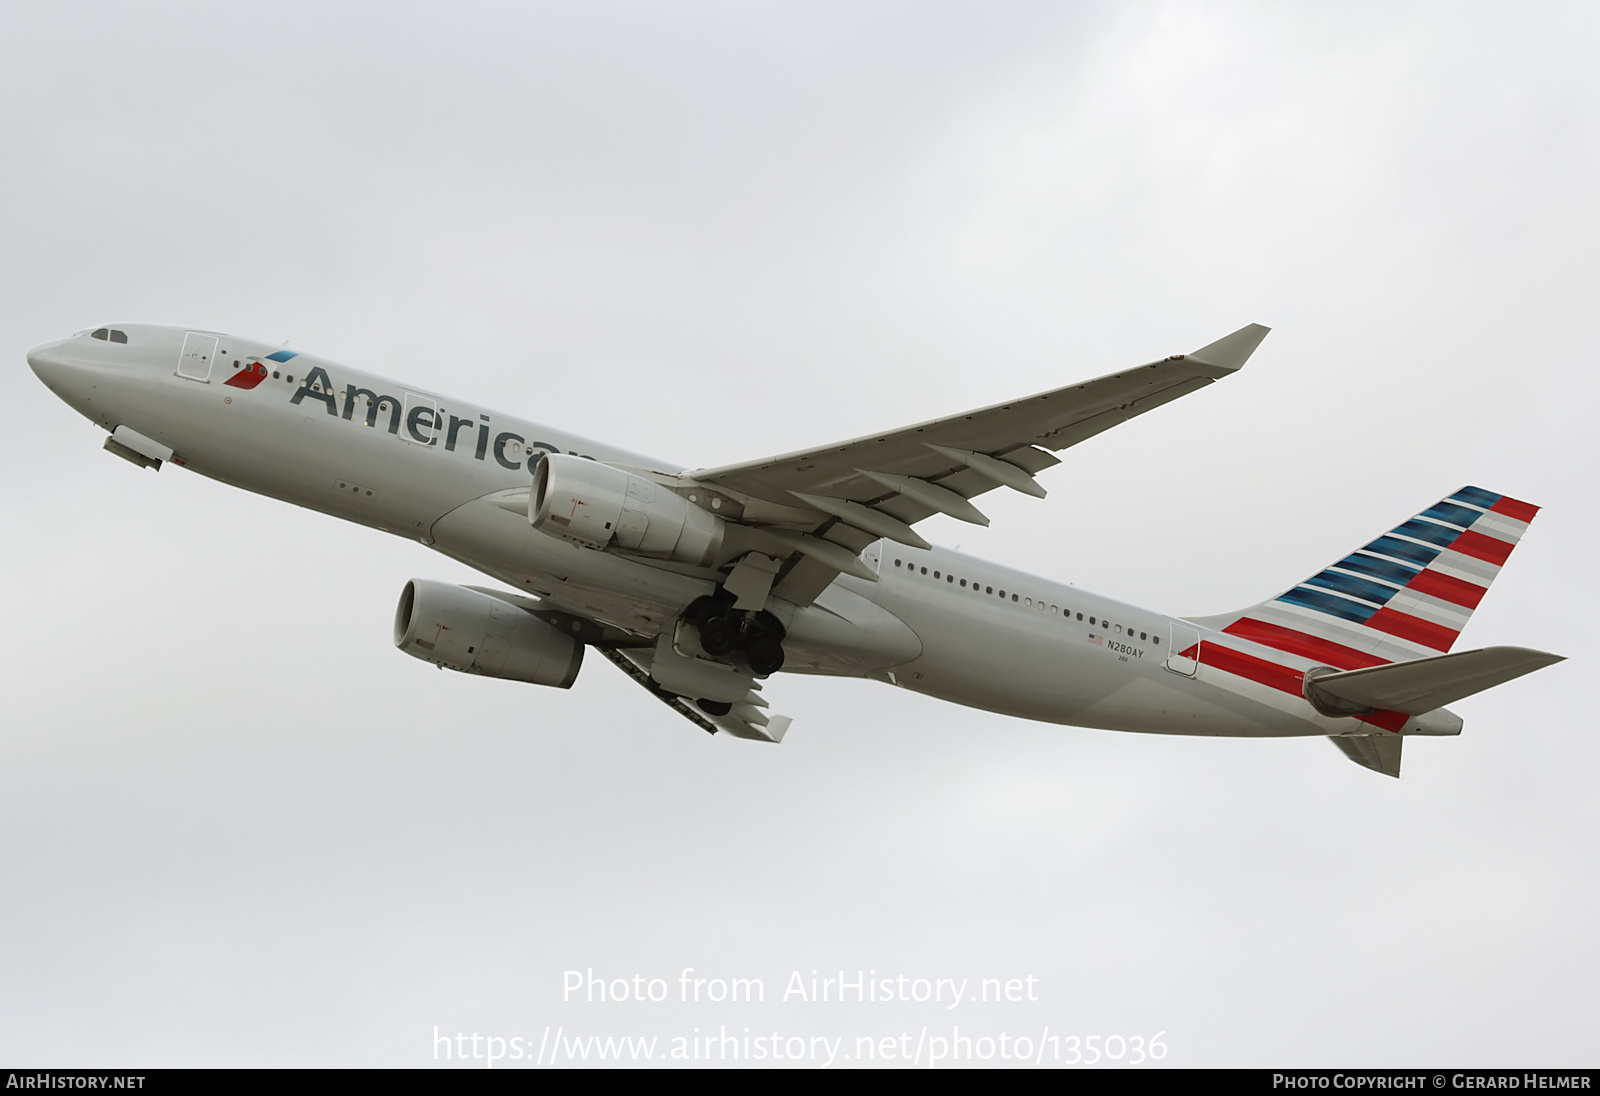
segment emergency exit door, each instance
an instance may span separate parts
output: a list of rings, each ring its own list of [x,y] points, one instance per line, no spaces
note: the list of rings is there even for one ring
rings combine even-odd
[[[1175,624],[1171,626],[1171,643],[1168,656],[1164,664],[1167,669],[1178,674],[1191,677],[1195,676],[1200,660],[1200,637],[1198,631],[1189,626]]]

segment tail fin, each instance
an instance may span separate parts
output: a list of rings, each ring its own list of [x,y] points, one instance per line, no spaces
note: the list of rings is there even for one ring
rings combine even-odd
[[[1347,671],[1448,653],[1539,507],[1469,485],[1273,599],[1244,611],[1222,629],[1226,632]]]
[[[1351,760],[1364,767],[1383,774],[1398,778],[1400,774],[1404,737],[1329,737],[1331,741]]]

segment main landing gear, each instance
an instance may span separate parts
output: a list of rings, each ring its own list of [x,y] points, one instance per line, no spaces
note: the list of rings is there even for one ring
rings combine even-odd
[[[726,658],[741,652],[754,676],[765,677],[779,671],[784,664],[783,639],[786,631],[774,615],[764,610],[754,613],[734,609],[731,597],[720,591],[716,595],[704,596],[691,603],[683,618],[696,629],[701,648],[714,658]]]

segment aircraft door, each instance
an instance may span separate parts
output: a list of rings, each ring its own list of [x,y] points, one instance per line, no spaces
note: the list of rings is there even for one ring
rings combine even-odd
[[[1191,677],[1195,676],[1200,660],[1200,637],[1198,631],[1191,627],[1174,623],[1171,627],[1171,643],[1168,656],[1164,664],[1165,668],[1181,675]]]
[[[401,430],[399,436],[404,440],[416,445],[433,446],[438,432],[437,427],[438,407],[437,400],[431,397],[407,391],[405,397]]]
[[[216,337],[188,331],[185,336],[176,371],[176,375],[209,384],[209,377],[219,341]]]

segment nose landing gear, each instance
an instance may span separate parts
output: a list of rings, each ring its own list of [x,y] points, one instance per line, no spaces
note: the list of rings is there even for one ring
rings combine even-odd
[[[754,613],[733,609],[731,598],[720,594],[702,597],[691,603],[683,618],[696,629],[701,648],[714,658],[725,658],[741,652],[752,673],[761,678],[780,671],[784,663],[783,641],[786,631],[774,615],[764,610]]]

